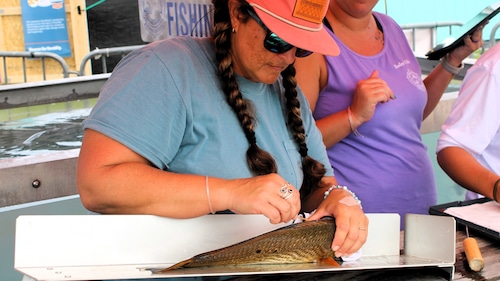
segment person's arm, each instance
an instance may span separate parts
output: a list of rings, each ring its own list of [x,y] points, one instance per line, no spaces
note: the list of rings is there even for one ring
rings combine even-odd
[[[492,199],[494,199],[493,188],[500,176],[487,169],[479,163],[477,161],[472,155],[462,148],[453,146],[445,147],[437,153],[437,159],[440,166],[455,182],[463,187]],[[500,198],[500,196],[497,190],[497,198]]]
[[[455,74],[453,74],[445,69],[442,65],[443,62],[440,62],[423,81],[426,88],[428,97],[426,105],[424,109],[423,116],[424,121],[432,112],[434,110]],[[442,58],[442,60],[446,60],[448,64],[458,69],[462,65],[462,60],[457,59],[453,59],[451,55],[448,55]]]
[[[378,77],[378,72],[374,71],[367,79],[360,80],[355,91],[353,101],[349,108],[329,115],[316,121],[316,125],[322,133],[324,145],[328,148],[337,143],[353,132],[363,123],[371,119],[374,113],[376,106],[379,102],[386,102],[394,98],[393,92],[384,81]],[[326,86],[328,75],[324,56],[317,54],[312,54],[311,56],[304,58],[297,59],[295,63],[297,83],[309,101],[311,109],[314,111],[321,90]]]
[[[314,53],[307,57],[296,59],[295,63],[297,84],[301,89],[309,102],[311,110],[314,112],[319,95],[322,89],[326,86],[328,78],[328,74],[326,66],[326,62],[324,56],[320,54]],[[316,125],[320,130],[323,137],[323,141],[327,148],[330,147],[344,138],[352,132],[351,126],[348,120],[347,109],[330,115],[322,119],[316,121]],[[357,128],[361,123],[354,119],[353,129]]]
[[[77,185],[83,205],[88,209],[95,212],[106,214],[148,214],[176,218],[191,218],[211,213],[210,204],[214,212],[228,209],[236,213],[247,214],[262,214],[269,218],[272,223],[287,222],[295,218],[300,209],[300,198],[298,190],[288,199],[283,199],[280,190],[286,181],[276,173],[252,178],[229,180],[212,177],[208,177],[208,187],[205,175],[196,175],[180,174],[161,170],[154,167],[144,158],[120,143],[96,131],[86,129],[78,161],[77,176]]]
[[[313,53],[306,57],[301,58],[297,58],[294,63],[294,66],[296,70],[296,75],[297,83],[300,88],[308,100],[310,105],[311,111],[314,112],[319,95],[320,91],[326,86],[328,75],[326,67],[326,63],[324,55],[317,53]]]
[[[470,37],[466,37],[463,45],[455,49],[444,57],[441,59],[447,62],[442,62],[435,67],[423,81],[427,91],[428,97],[427,103],[424,109],[423,116],[424,121],[432,112],[434,110],[455,74],[446,69],[443,65],[444,63],[448,64],[449,68],[458,70],[462,65],[462,61],[466,58],[473,52],[482,46],[482,27],[479,27]]]

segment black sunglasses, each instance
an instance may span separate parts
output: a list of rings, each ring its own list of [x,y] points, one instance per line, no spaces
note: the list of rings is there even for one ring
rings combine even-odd
[[[282,39],[277,36],[276,34],[269,30],[261,20],[255,13],[255,12],[248,8],[248,15],[253,18],[266,32],[266,37],[264,40],[264,47],[269,51],[279,54],[284,53],[288,51],[295,47]],[[304,57],[309,56],[313,52],[297,48],[295,54],[296,57]],[[270,0],[268,1],[274,1]]]

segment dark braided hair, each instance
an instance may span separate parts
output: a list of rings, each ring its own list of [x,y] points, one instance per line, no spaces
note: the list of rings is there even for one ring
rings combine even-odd
[[[249,147],[247,151],[247,162],[252,172],[256,175],[263,175],[277,172],[277,165],[272,155],[260,148],[257,144],[255,133],[255,122],[254,109],[251,102],[243,98],[238,86],[233,68],[231,57],[231,37],[232,29],[227,0],[214,0],[214,31],[212,35],[215,43],[216,55],[216,59],[219,64],[218,72],[222,85],[223,90],[227,98],[228,103],[235,112],[249,143]],[[281,74],[283,78],[283,85],[285,92],[287,111],[287,122],[289,130],[292,132],[295,141],[299,147],[299,152],[302,158],[302,167],[304,175],[304,180],[300,190],[301,198],[304,198],[311,194],[319,185],[321,179],[327,171],[321,163],[308,156],[307,152],[306,137],[305,132],[300,114],[300,103],[297,97],[295,73],[295,69],[293,65],[289,65]],[[252,9],[246,1],[240,0],[240,14],[247,14],[248,9]],[[246,21],[249,17],[240,19]]]
[[[304,177],[304,179],[300,190],[301,198],[304,198],[311,194],[319,185],[322,178],[326,172],[326,170],[323,164],[317,161],[308,155],[308,151],[305,132],[300,111],[300,103],[297,97],[297,93],[296,89],[297,83],[295,76],[296,72],[293,64],[287,67],[281,74],[283,78],[283,85],[285,89],[285,93],[287,110],[287,124],[293,135],[295,141],[299,147],[299,152],[302,158],[302,166]]]

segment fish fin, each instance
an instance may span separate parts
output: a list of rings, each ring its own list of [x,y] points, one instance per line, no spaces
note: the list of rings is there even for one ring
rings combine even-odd
[[[189,259],[182,261],[175,264],[169,267],[162,269],[158,271],[152,272],[155,274],[161,274],[171,270],[177,269],[182,267],[192,262],[192,259]]]
[[[338,262],[340,261],[331,257],[327,257],[329,258],[321,258],[318,263],[322,265],[332,265],[330,266],[340,267],[341,265],[342,264]]]

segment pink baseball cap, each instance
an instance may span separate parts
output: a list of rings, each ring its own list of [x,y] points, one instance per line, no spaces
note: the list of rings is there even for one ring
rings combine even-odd
[[[336,56],[340,54],[339,47],[323,26],[322,21],[328,9],[329,4],[329,0],[246,0],[252,6],[259,17],[269,29],[289,44],[302,49],[327,55]]]

